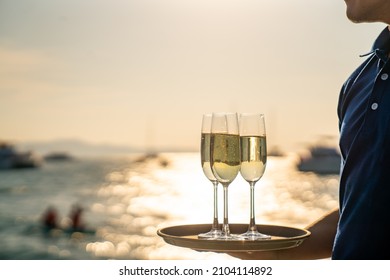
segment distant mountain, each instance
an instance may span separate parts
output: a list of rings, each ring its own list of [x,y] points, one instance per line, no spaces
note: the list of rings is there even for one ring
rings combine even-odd
[[[95,144],[80,140],[72,139],[58,139],[60,140],[46,141],[44,142],[40,141],[17,143],[17,146],[24,150],[31,150],[41,155],[46,155],[50,153],[57,152],[69,153],[70,155],[77,156],[92,156],[115,155],[124,155],[128,154],[135,153],[151,152],[141,148],[122,145],[116,145],[103,143],[101,144]],[[152,152],[191,152],[195,150],[191,149],[163,148],[154,150]]]
[[[49,141],[41,142],[42,141],[26,142],[21,143],[17,146],[19,146],[23,149],[31,150],[39,154],[44,155],[55,152],[62,152],[77,156],[83,156],[106,155],[125,154],[137,152],[142,152],[138,149],[132,148],[132,147],[107,144],[95,144],[86,142],[81,140],[69,139],[60,139],[58,140]]]

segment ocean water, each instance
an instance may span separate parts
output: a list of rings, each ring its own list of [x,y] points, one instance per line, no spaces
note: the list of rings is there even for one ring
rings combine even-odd
[[[140,159],[140,155],[117,157],[78,158],[72,161],[56,162],[45,162],[40,168],[19,170],[0,170],[0,259],[72,259],[77,260],[100,259],[136,259],[140,260],[181,259],[234,259],[226,254],[206,252],[199,252],[166,244],[156,233],[157,229],[169,226],[212,222],[213,196],[212,185],[203,174],[200,163],[200,156],[196,153],[167,153],[155,158]],[[338,205],[338,176],[334,175],[321,176],[311,173],[298,172],[295,167],[296,157],[292,155],[281,157],[269,157],[264,177],[256,184],[256,223],[304,227]],[[42,215],[49,205],[55,207],[59,214],[60,223],[65,226],[69,222],[68,215],[74,204],[82,206],[84,210],[82,218],[86,226],[92,232],[80,233],[70,233],[59,230],[48,233],[43,231],[40,225]],[[249,185],[239,176],[229,187],[229,223],[247,223],[249,219]],[[219,192],[219,217],[222,222],[222,188]]]

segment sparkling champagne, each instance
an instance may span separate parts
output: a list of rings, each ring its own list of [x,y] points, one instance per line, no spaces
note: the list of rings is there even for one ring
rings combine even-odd
[[[210,148],[211,134],[209,133],[202,133],[201,136],[201,162],[203,171],[205,175],[209,180],[213,182],[217,180],[216,179],[212,172],[210,160]]]
[[[211,164],[213,173],[218,180],[222,183],[229,183],[233,181],[236,177],[240,169],[240,136],[233,134],[226,134],[213,133],[211,136]]]
[[[262,176],[265,170],[266,164],[267,155],[266,142],[266,136],[240,136],[241,152],[241,167],[240,171],[242,176],[246,181],[251,182],[257,182]]]

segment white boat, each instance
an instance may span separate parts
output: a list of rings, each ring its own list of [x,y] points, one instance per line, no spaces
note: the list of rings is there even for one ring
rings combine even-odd
[[[17,151],[11,144],[5,143],[0,143],[0,169],[5,169],[26,168],[37,167],[40,163],[39,159],[33,153],[29,151],[23,152]]]
[[[305,156],[301,155],[299,161],[297,165],[298,170],[305,172],[312,172],[320,174],[339,174],[340,170],[341,158],[339,151],[335,148],[326,146],[316,145],[318,146],[313,146],[309,148],[309,154]]]

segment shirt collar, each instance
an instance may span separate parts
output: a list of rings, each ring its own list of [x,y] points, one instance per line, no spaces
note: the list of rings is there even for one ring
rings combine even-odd
[[[372,47],[372,52],[374,52],[379,58],[383,60],[387,60],[388,59],[388,55],[390,51],[390,32],[387,26],[379,35],[374,42],[373,46]]]
[[[376,54],[377,57],[384,61],[387,61],[389,52],[390,52],[390,31],[388,27],[385,27],[379,35],[374,42],[372,46],[371,51],[365,54],[360,55],[360,57],[364,57],[372,54]]]

